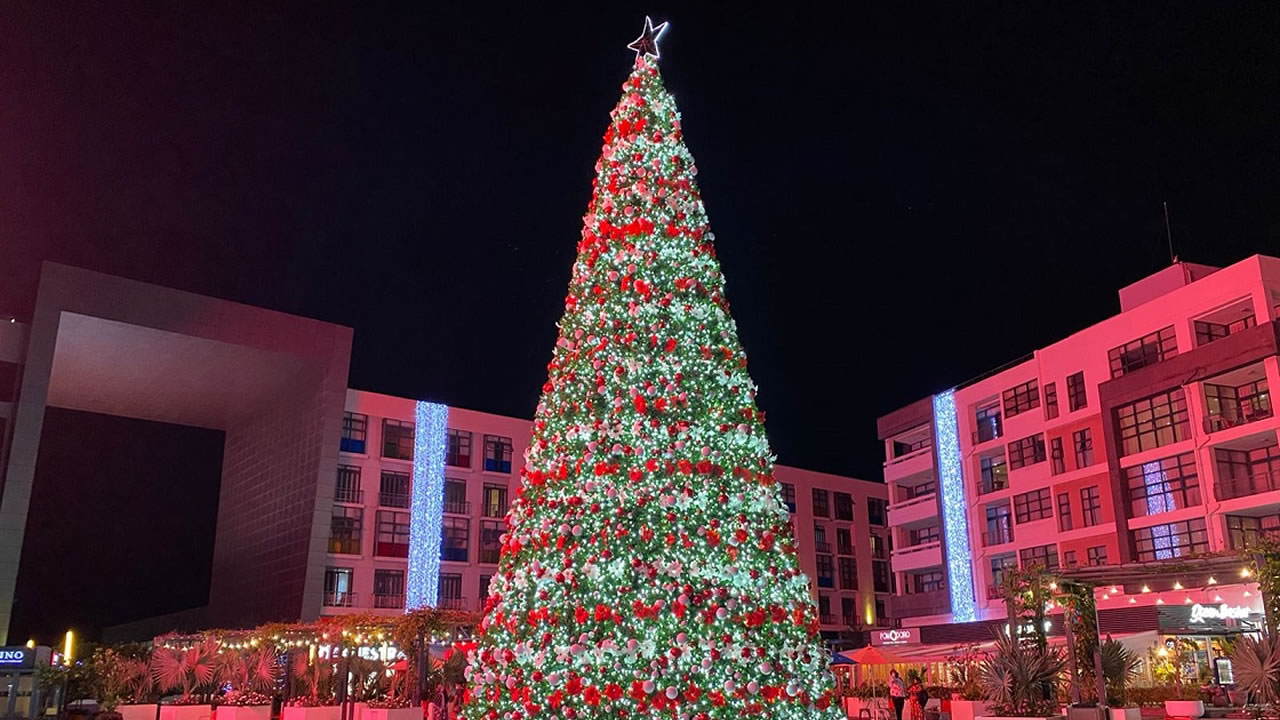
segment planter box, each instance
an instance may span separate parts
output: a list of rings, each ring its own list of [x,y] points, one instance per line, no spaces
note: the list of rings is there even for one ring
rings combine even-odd
[[[271,720],[271,705],[262,705],[260,706],[220,706],[216,708],[214,720]]]
[[[951,720],[975,720],[977,717],[982,716],[989,712],[987,703],[984,701],[975,701],[956,699],[952,699],[949,703]]]
[[[281,720],[340,720],[340,706],[334,705],[332,706],[300,707],[285,707],[282,712]]]
[[[369,707],[367,702],[360,701],[353,703],[350,713],[350,720],[363,720],[365,711],[368,711]]]
[[[156,720],[158,704],[122,704],[117,707],[117,711],[121,714],[124,720]]]
[[[208,705],[160,705],[160,720],[212,720],[212,707]]]
[[[1205,710],[1203,702],[1199,700],[1165,700],[1165,711],[1167,716],[1174,717],[1183,717],[1198,718],[1204,716]]]
[[[418,707],[410,707],[408,708],[369,708],[365,710],[361,720],[423,720],[423,714],[422,709]]]
[[[1141,720],[1141,709],[1137,707],[1128,707],[1124,708],[1109,708],[1110,720]]]
[[[1067,720],[1108,720],[1105,707],[1074,707],[1068,706],[1066,709],[1066,716]]]

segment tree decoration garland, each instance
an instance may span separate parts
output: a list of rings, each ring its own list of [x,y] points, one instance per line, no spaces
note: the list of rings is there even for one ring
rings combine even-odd
[[[470,662],[463,716],[469,720],[525,720],[533,718],[667,718],[706,720],[757,716],[792,720],[840,717],[807,579],[799,570],[789,513],[783,504],[753,384],[724,292],[724,283],[676,105],[662,83],[653,49],[642,43],[607,130],[562,317],[517,491]]]

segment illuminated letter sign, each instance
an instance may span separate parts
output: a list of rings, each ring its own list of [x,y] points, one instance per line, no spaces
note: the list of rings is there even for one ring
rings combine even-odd
[[[2,647],[0,650],[0,667],[31,667],[34,656],[34,651],[27,648],[19,647]]]
[[[1249,608],[1241,606],[1230,606],[1225,603],[1215,607],[1196,604],[1191,607],[1190,623],[1203,623],[1209,620],[1247,619],[1250,614]]]
[[[872,644],[877,646],[886,645],[899,645],[919,643],[919,632],[918,628],[898,628],[900,629],[882,630],[877,630],[872,632]]]

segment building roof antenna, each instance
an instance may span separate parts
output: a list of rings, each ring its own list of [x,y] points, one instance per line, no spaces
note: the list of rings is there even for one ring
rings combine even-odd
[[[1168,209],[1167,201],[1162,201],[1168,246],[1171,264],[1176,264],[1178,259],[1174,251]]]

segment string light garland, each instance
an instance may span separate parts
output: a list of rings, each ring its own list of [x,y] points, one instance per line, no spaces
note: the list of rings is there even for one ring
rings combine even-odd
[[[413,470],[411,494],[409,551],[405,609],[406,613],[422,607],[433,607],[437,606],[443,522],[444,471],[447,445],[448,406],[441,404],[420,401],[415,404],[415,424]]]
[[[953,389],[933,396],[933,412],[942,499],[942,510],[949,579],[950,600],[953,622],[971,622],[977,620],[976,604],[973,587],[972,561],[967,518],[968,507],[966,499],[958,434],[957,413]]]
[[[556,341],[535,415],[519,488],[508,510],[499,558],[470,660],[462,715],[466,720],[647,718],[816,720],[841,717],[808,583],[801,571],[753,383],[724,292],[725,284],[674,100],[666,90],[656,64],[658,28],[647,19],[634,66],[607,129]]]

